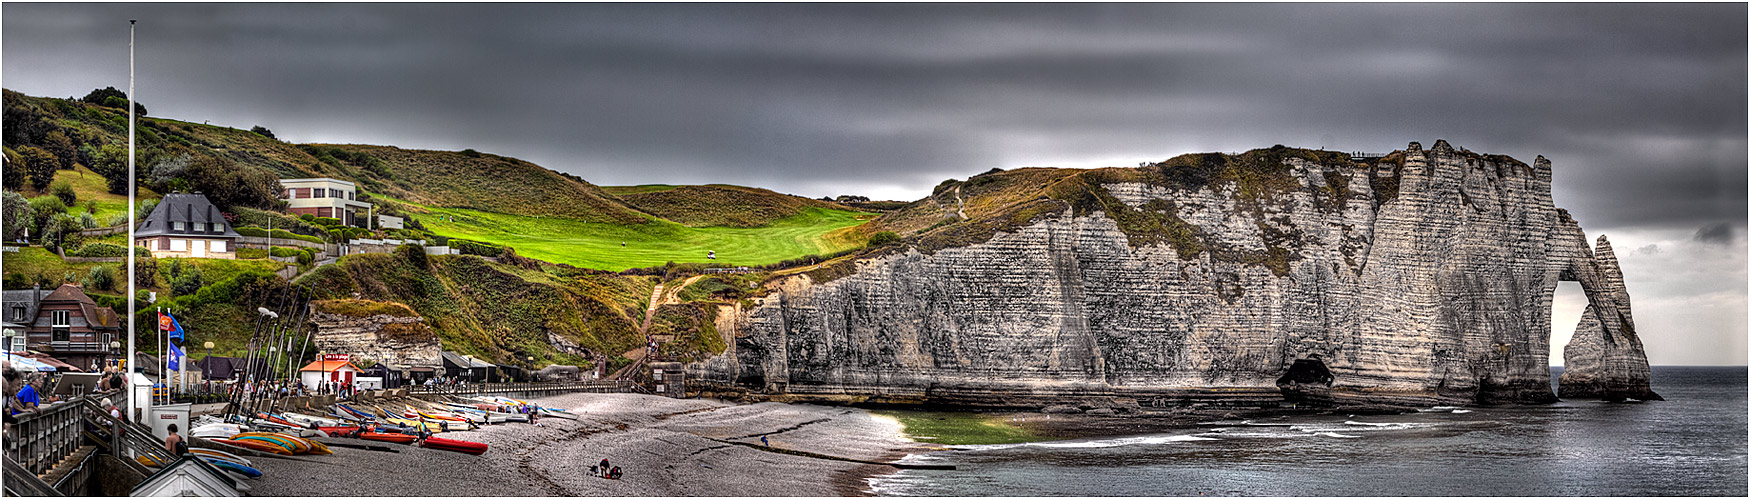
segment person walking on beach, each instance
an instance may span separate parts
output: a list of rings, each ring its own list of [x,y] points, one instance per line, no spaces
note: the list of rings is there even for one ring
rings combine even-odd
[[[605,458],[600,461],[599,465],[601,473],[606,477],[609,471],[610,465],[609,461]]]
[[[770,444],[766,435],[762,435],[761,437],[761,441],[764,446],[770,447]]]

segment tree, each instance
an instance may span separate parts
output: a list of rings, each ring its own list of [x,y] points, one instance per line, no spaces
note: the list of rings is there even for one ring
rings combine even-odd
[[[94,90],[80,100],[87,103],[119,109],[127,109],[127,94],[112,87]],[[142,116],[147,114],[146,108],[142,104],[135,102],[135,113]]]
[[[97,151],[93,158],[91,169],[105,178],[108,192],[112,194],[126,194],[128,186],[127,153],[125,146],[117,144],[106,144]]]
[[[255,125],[249,130],[252,132],[263,136],[272,139],[277,139],[273,133],[268,129],[264,127],[259,125]]]
[[[32,146],[20,146],[17,151],[25,165],[25,169],[30,179],[30,183],[36,190],[41,191],[47,188],[52,181],[55,173],[59,166],[59,160],[52,154],[40,148]]]
[[[98,265],[91,268],[83,284],[87,289],[94,290],[110,290],[114,288],[116,281],[116,274],[113,268],[103,265]]]
[[[4,164],[0,168],[4,178],[3,183],[4,189],[13,190],[21,190],[26,181],[25,166],[19,154],[10,148],[3,148]]]
[[[0,201],[0,217],[4,217],[0,224],[0,239],[7,241],[15,241],[24,237],[26,228],[34,221],[32,209],[28,201],[18,193],[7,190]]]
[[[53,196],[40,196],[29,200],[28,204],[33,218],[27,223],[33,235],[40,236],[44,228],[56,214],[65,214],[66,206],[60,199]]]
[[[45,135],[41,147],[58,158],[59,162],[58,167],[62,169],[72,169],[79,156],[78,150],[70,139],[61,130],[55,130]]]

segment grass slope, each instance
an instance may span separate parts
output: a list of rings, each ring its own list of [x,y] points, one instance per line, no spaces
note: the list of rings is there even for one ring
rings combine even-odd
[[[620,224],[644,224],[645,217],[593,184],[518,159],[488,154],[442,151],[414,150],[383,146],[345,145],[314,145],[319,147],[366,153],[382,161],[391,178],[372,193],[429,206],[471,209],[488,212],[528,216],[564,217],[590,222]]]
[[[520,256],[590,268],[617,271],[629,268],[656,266],[671,262],[711,262],[726,265],[762,265],[811,254],[825,254],[857,246],[863,241],[851,237],[846,229],[861,225],[869,214],[812,207],[759,228],[710,227],[695,228],[656,218],[643,225],[603,224],[556,217],[535,217],[462,209],[423,207],[429,214],[419,218],[428,230],[440,235],[513,246]],[[706,259],[706,251],[717,251],[716,261]]]
[[[651,185],[604,187],[605,190],[636,208],[656,216],[691,227],[760,227],[797,214],[809,207],[845,211],[857,211],[840,204],[779,193],[759,188],[715,184],[681,186]]]

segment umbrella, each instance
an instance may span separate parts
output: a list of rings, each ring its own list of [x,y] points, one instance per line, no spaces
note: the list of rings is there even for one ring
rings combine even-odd
[[[6,353],[4,359],[12,364],[15,369],[26,371],[53,372],[58,370],[56,367],[28,358]]]

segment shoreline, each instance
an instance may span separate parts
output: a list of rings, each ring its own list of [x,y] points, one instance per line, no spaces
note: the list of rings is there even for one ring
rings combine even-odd
[[[773,403],[739,404],[703,399],[680,400],[648,395],[578,393],[531,399],[545,406],[570,409],[576,421],[560,417],[540,418],[541,427],[521,422],[493,425],[473,430],[439,433],[439,437],[487,443],[491,448],[481,456],[390,444],[395,453],[334,447],[334,455],[252,459],[265,475],[249,482],[254,496],[871,496],[868,479],[900,470],[896,467],[788,454],[729,443],[760,445],[760,436],[766,436],[772,448],[866,461],[892,462],[929,448],[906,439],[897,423],[854,408]],[[623,469],[624,477],[617,481],[587,475],[587,468],[604,458]],[[324,442],[386,444],[331,437]]]

